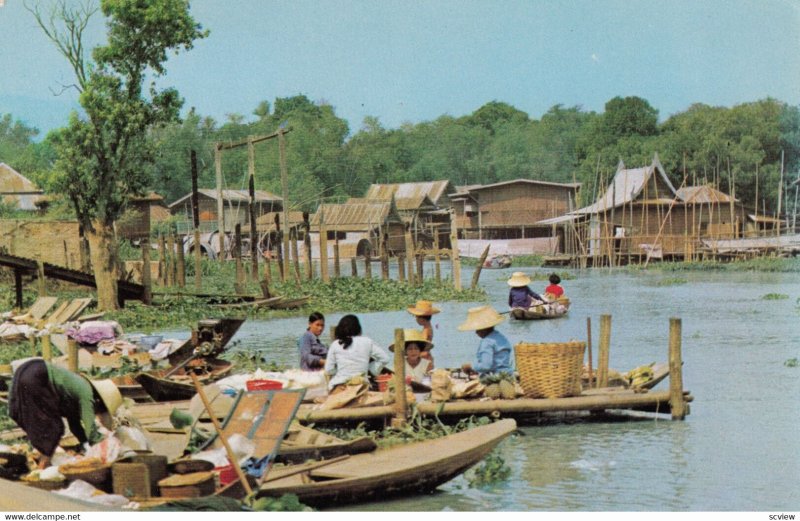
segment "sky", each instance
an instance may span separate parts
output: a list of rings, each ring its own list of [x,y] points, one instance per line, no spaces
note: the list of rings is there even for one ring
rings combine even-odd
[[[241,114],[249,121],[259,101],[304,94],[313,101],[331,104],[355,134],[362,126],[364,116],[376,116],[386,129],[435,119],[442,115],[463,116],[494,100],[508,103],[538,119],[553,105],[578,106],[584,110],[602,112],[606,102],[616,96],[640,96],[656,108],[662,121],[698,102],[723,107],[770,97],[800,106],[800,0],[425,0],[325,0],[193,0],[190,7],[194,18],[212,33],[189,51],[171,57],[159,86],[175,86],[185,100],[184,113],[194,106],[198,113],[225,122],[228,114]],[[77,108],[77,91],[62,87],[73,82],[72,70],[18,0],[0,0],[0,110],[44,132],[65,125],[70,111]],[[89,46],[105,42],[104,22],[99,14],[87,33]]]

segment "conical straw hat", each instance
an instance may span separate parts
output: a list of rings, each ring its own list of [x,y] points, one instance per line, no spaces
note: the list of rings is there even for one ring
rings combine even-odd
[[[420,345],[422,351],[428,351],[433,348],[433,344],[425,338],[424,332],[420,330],[414,329],[404,329],[404,341],[405,345],[412,342],[416,343]],[[389,346],[389,350],[394,353],[394,344]]]
[[[478,330],[485,329],[496,326],[504,321],[506,317],[499,314],[495,309],[488,305],[477,307],[468,309],[468,315],[465,322],[458,326],[458,330],[463,331]]]
[[[507,282],[508,285],[512,287],[521,287],[526,286],[532,282],[529,276],[522,272],[514,272],[511,277]]]
[[[439,313],[440,309],[433,307],[432,302],[427,300],[418,300],[415,306],[409,306],[406,310],[410,313],[417,316],[428,316]]]
[[[90,383],[97,392],[110,414],[113,415],[122,403],[123,401],[121,394],[119,390],[112,380],[108,379],[100,380],[94,380],[88,379]]]

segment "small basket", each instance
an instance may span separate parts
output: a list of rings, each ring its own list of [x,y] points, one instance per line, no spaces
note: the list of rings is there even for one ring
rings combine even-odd
[[[527,398],[560,398],[579,395],[581,391],[581,371],[585,347],[585,343],[576,341],[564,343],[520,343],[515,346],[516,363],[520,378],[520,383]]]
[[[84,464],[64,464],[59,467],[59,472],[66,477],[69,482],[80,480],[85,481],[99,489],[109,493],[112,489],[111,474],[111,464],[106,464],[99,460],[88,465]]]

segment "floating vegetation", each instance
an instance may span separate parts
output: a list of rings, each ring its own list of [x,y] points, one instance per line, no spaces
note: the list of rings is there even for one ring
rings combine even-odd
[[[663,279],[656,281],[654,285],[659,287],[668,286],[680,285],[687,284],[689,280],[682,278],[676,277],[669,278]]]
[[[800,257],[790,258],[775,258],[759,258],[746,260],[727,262],[709,260],[692,262],[670,262],[652,263],[647,266],[641,265],[629,265],[626,269],[633,271],[651,270],[662,271],[748,271],[771,272],[800,272]]]
[[[250,508],[255,511],[282,512],[300,512],[302,511],[309,512],[314,510],[312,508],[300,502],[298,496],[294,494],[284,494],[278,498],[268,497],[263,497],[255,500],[250,504]]]
[[[798,367],[800,366],[800,359],[799,361],[797,357],[786,360],[784,363],[785,366],[793,368]]]
[[[776,293],[769,293],[764,295],[760,298],[763,300],[784,300],[789,299],[789,295],[782,294]]]
[[[469,471],[465,476],[468,481],[471,488],[483,487],[501,482],[507,480],[511,473],[511,468],[505,463],[504,459],[492,451],[483,461],[480,465]]]

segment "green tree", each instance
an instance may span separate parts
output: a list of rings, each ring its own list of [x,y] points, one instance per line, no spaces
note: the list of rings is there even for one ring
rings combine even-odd
[[[96,9],[89,4],[73,7],[64,0],[59,0],[48,17],[37,7],[30,9],[42,30],[71,64],[85,117],[72,113],[68,125],[54,137],[58,158],[55,167],[60,180],[59,187],[71,200],[80,224],[89,241],[98,294],[98,306],[102,311],[118,307],[117,281],[119,277],[117,245],[114,234],[114,223],[122,215],[131,196],[141,194],[148,184],[153,162],[153,151],[147,133],[154,127],[177,119],[182,102],[174,89],[159,90],[153,82],[145,92],[144,84],[148,76],[164,76],[167,53],[192,48],[194,40],[208,35],[191,17],[187,0],[100,0],[100,10],[106,18],[108,42],[93,49],[91,59],[84,53],[83,32]]]

